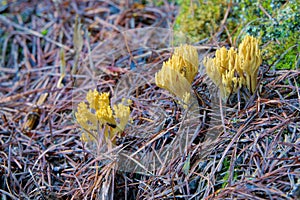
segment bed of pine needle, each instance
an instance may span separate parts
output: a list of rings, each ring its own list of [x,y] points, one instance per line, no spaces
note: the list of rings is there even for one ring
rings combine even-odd
[[[163,46],[152,51],[142,49],[135,52],[126,51],[117,56],[112,54],[105,58],[104,54],[114,50],[126,49],[120,38],[120,33],[138,28],[156,27],[167,28],[174,21],[178,8],[175,4],[165,1],[160,7],[139,4],[128,1],[34,1],[13,1],[8,4],[0,5],[0,39],[1,43],[0,86],[0,191],[1,199],[192,199],[300,199],[300,107],[300,70],[274,70],[271,66],[261,65],[259,73],[259,87],[253,96],[242,90],[231,97],[223,107],[227,114],[222,114],[219,126],[209,126],[210,121],[215,117],[211,111],[212,94],[208,92],[208,88],[213,86],[204,72],[199,73],[193,82],[194,95],[198,96],[199,104],[199,123],[203,124],[197,131],[192,145],[182,153],[174,157],[150,175],[115,170],[113,162],[102,162],[101,154],[96,156],[80,139],[81,131],[74,118],[74,98],[84,98],[79,92],[97,87],[99,91],[108,91],[114,96],[120,98],[132,95],[137,99],[132,106],[132,110],[145,112],[133,112],[133,124],[129,125],[118,139],[118,144],[122,145],[125,141],[135,141],[142,130],[151,132],[160,124],[172,123],[172,127],[183,122],[182,111],[169,93],[155,86],[154,75],[166,59],[170,56],[171,50]],[[229,38],[222,39],[215,37],[195,46],[199,49],[200,59],[215,52],[216,48],[228,44]],[[164,109],[168,115],[160,121],[147,120],[147,109],[151,109],[148,100]],[[150,45],[163,38],[166,34],[163,30],[150,38],[133,31],[129,34],[139,41]],[[218,130],[219,134],[209,145],[210,149],[205,149],[205,134],[212,129]],[[49,94],[43,103],[37,105],[40,95]],[[127,77],[131,81],[126,87],[120,82]],[[36,117],[35,124],[27,124],[31,117]],[[61,79],[63,62],[65,62],[65,76]],[[78,42],[73,39],[77,33],[82,37]],[[139,148],[146,142],[134,143]],[[76,23],[81,25],[80,29],[73,28]],[[137,62],[129,60],[140,56]],[[31,126],[33,130],[25,130],[26,126]],[[153,102],[157,97],[164,100]],[[165,119],[175,117],[172,122]],[[200,72],[204,67],[200,62]]]

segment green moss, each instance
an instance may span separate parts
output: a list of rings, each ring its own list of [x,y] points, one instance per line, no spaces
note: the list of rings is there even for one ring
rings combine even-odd
[[[177,0],[178,4],[180,5],[180,9],[179,14],[175,22],[174,26],[174,30],[182,32],[186,34],[190,38],[191,42],[196,42],[211,36],[215,34],[223,17],[224,9],[226,6],[222,0],[215,0],[207,1],[201,0],[197,1],[193,0]]]
[[[263,50],[263,57],[266,63],[267,64],[272,66],[276,68],[277,69],[296,69],[299,64],[297,63],[298,59],[298,53],[300,50],[299,44],[297,44],[297,39],[299,42],[299,35],[298,37],[290,36],[285,40],[281,40],[281,43],[279,44],[275,42],[272,42],[267,45]]]
[[[164,6],[166,2],[165,0],[136,0],[136,2],[139,2],[145,5],[155,6],[157,7]],[[172,2],[176,3],[177,1],[181,1],[179,0],[167,0],[168,3],[172,3]]]
[[[297,55],[299,51],[299,38],[300,16],[298,3],[292,0],[287,3],[284,1],[267,0],[260,2],[261,6],[265,9],[264,13],[258,5],[259,1],[255,7],[251,5],[250,1],[246,1],[246,3],[242,3],[238,6],[244,7],[248,7],[247,12],[245,12],[241,18],[244,20],[243,27],[240,27],[240,29],[236,35],[237,39],[241,35],[251,35],[260,38],[264,47],[262,51],[263,55],[264,64],[271,65],[276,69],[296,69]]]
[[[297,62],[298,58],[300,36],[300,5],[294,0],[287,1],[283,0],[232,0],[231,9],[226,20],[226,27],[235,44],[238,44],[245,35],[250,35],[261,39],[263,58],[264,64],[273,66],[276,69],[295,69],[299,63]],[[178,5],[180,5],[180,10],[173,29],[181,32],[177,38],[182,42],[194,43],[213,36],[219,29],[220,24],[224,17],[229,1],[211,0],[212,1],[197,0],[177,0]],[[229,38],[224,30],[219,40],[223,40]],[[187,42],[186,38],[190,39]]]

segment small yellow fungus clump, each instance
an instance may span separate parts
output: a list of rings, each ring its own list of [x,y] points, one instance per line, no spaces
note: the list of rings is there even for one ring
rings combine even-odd
[[[180,47],[176,48],[173,55],[168,61],[164,62],[161,70],[155,74],[155,79],[156,85],[162,88],[166,89],[178,97],[186,104],[188,104],[190,97],[190,92],[191,84],[198,71],[198,54],[196,48],[190,45],[181,45]]]
[[[240,45],[238,54],[232,47],[228,50],[224,47],[216,51],[215,58],[205,58],[203,62],[206,68],[207,75],[211,78],[215,85],[219,87],[222,99],[225,99],[232,93],[237,91],[240,86],[245,85],[254,94],[257,82],[258,69],[262,61],[261,58],[261,53],[258,47],[258,40],[250,36],[246,36]]]
[[[77,121],[80,125],[85,131],[82,135],[82,141],[96,141],[98,133],[97,130],[104,130],[105,139],[110,140],[118,133],[124,130],[126,125],[130,118],[130,110],[129,105],[132,103],[129,99],[126,103],[124,98],[122,103],[113,106],[113,111],[111,108],[109,98],[109,93],[100,93],[95,90],[93,91],[91,90],[87,93],[86,98],[88,102],[88,106],[85,102],[81,102],[78,104],[77,111],[75,114]]]

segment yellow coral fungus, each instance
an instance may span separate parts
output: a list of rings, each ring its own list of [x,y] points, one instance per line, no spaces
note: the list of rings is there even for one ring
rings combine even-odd
[[[91,91],[93,90],[89,90],[86,96],[86,98],[91,108],[97,110],[101,107],[99,106],[108,106],[109,104],[109,93],[102,93],[100,94],[96,91],[98,90]]]
[[[259,48],[259,40],[251,36],[246,36],[242,42],[239,46],[239,58],[241,59],[241,63],[240,68],[244,73],[246,77],[246,84],[248,89],[253,93],[255,92],[256,87],[257,83],[258,69],[262,62],[261,56],[261,52]]]
[[[203,62],[206,67],[206,70],[207,74],[220,89],[221,96],[224,98],[228,97],[231,93],[236,91],[239,85],[239,80],[237,76],[236,78],[236,71],[235,71],[237,55],[236,51],[232,48],[228,50],[224,47],[222,47],[222,48],[216,51],[216,55],[215,58],[205,58]]]
[[[89,111],[88,107],[85,102],[81,102],[78,104],[77,111],[75,114],[77,121],[85,131],[86,132],[90,132],[91,134],[83,134],[82,137],[85,141],[90,140],[94,140],[96,139],[92,132],[97,129],[97,118],[94,114]]]
[[[219,87],[222,98],[225,99],[232,93],[237,91],[238,88],[244,85],[252,92],[254,92],[256,87],[257,82],[257,78],[258,68],[261,63],[261,55],[260,51],[258,47],[258,40],[250,36],[246,36],[240,45],[238,54],[232,47],[228,50],[224,47],[216,51],[215,58],[205,58],[203,62],[206,68],[207,75],[211,78],[214,83]]]
[[[188,45],[184,44],[186,45],[182,45],[178,48],[175,48],[174,54],[175,58],[179,58],[180,59],[177,63],[177,69],[179,69],[179,72],[187,79],[189,83],[192,83],[198,71],[198,65],[199,61],[198,58],[198,54],[196,48],[190,45]]]
[[[97,136],[98,127],[102,127],[104,134],[105,138],[109,140],[113,138],[119,132],[123,131],[130,118],[130,109],[128,105],[132,103],[129,100],[125,106],[125,100],[121,103],[117,105],[114,105],[114,109],[112,111],[110,104],[109,97],[109,93],[98,93],[96,90],[92,91],[91,90],[87,93],[86,98],[89,105],[83,102],[78,103],[77,112],[74,114],[77,120],[80,125],[85,131],[82,135],[82,140],[85,141],[96,140]]]
[[[170,59],[166,62],[164,62],[161,70],[155,74],[155,81],[157,85],[162,88],[166,89],[181,99],[183,103],[188,103],[190,96],[190,88],[195,76],[196,76],[198,69],[198,54],[196,48],[192,46],[188,45],[182,45],[175,49],[174,53]]]
[[[127,100],[123,99],[122,98],[122,103],[120,103],[116,105],[113,106],[115,113],[114,117],[118,120],[118,124],[117,128],[122,131],[125,127],[128,122],[128,121],[130,118],[130,109],[128,105],[132,105],[130,104],[133,103],[129,100],[126,101],[128,102],[124,102]],[[128,104],[126,105],[124,104]]]

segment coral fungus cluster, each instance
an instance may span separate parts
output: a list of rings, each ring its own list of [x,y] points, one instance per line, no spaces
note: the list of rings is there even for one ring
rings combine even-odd
[[[166,89],[175,95],[182,100],[182,103],[187,104],[190,98],[190,92],[191,84],[198,71],[198,54],[196,48],[190,45],[181,45],[180,47],[176,48],[173,55],[168,61],[164,62],[161,70],[155,74],[155,79],[156,85],[162,88]]]
[[[89,90],[86,96],[89,106],[84,102],[80,102],[78,105],[77,111],[75,115],[78,122],[85,131],[82,135],[82,141],[95,141],[98,137],[98,131],[96,130],[102,129],[104,132],[105,138],[107,141],[113,139],[114,136],[121,131],[123,131],[126,125],[130,118],[130,111],[129,104],[131,104],[130,100],[125,101],[123,98],[123,102],[113,106],[113,109],[111,108],[109,98],[109,93],[100,93],[95,90]]]
[[[207,74],[218,87],[219,87],[222,98],[225,99],[232,93],[237,91],[237,89],[244,85],[254,94],[256,87],[257,83],[258,69],[262,62],[261,56],[261,52],[259,48],[259,40],[251,36],[246,36],[240,45],[239,44],[238,52],[232,48],[228,50],[224,47],[216,51],[215,58],[205,58],[203,62],[206,68]]]
[[[250,36],[246,36],[238,48],[238,53],[233,47],[228,50],[224,47],[216,51],[215,58],[204,58],[204,64],[206,67],[207,74],[220,89],[221,96],[225,99],[232,93],[237,91],[239,87],[246,86],[252,93],[256,90],[258,69],[262,61],[259,47],[257,39]],[[113,106],[113,110],[110,105],[109,93],[100,93],[95,90],[93,91],[90,90],[86,96],[87,104],[84,102],[79,103],[75,116],[78,122],[85,131],[82,135],[82,141],[97,140],[99,131],[102,130],[107,141],[113,141],[117,133],[123,131],[130,118],[130,109],[129,107],[130,101],[125,102],[124,99],[122,103]],[[196,48],[190,45],[182,45],[175,49],[173,54],[169,60],[163,63],[162,69],[155,74],[155,81],[156,85],[169,91],[180,99],[179,101],[185,109],[189,105],[191,96],[191,85],[198,71],[198,54]]]

